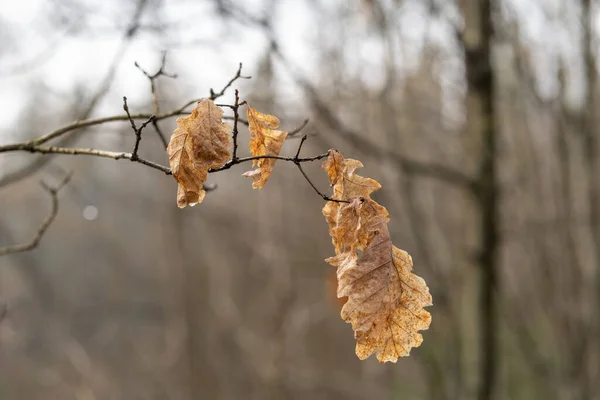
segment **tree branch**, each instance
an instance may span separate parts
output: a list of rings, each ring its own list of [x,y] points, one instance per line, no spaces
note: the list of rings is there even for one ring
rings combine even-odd
[[[55,219],[57,215],[59,207],[58,197],[58,193],[70,180],[73,174],[69,174],[55,187],[51,187],[43,182],[41,182],[42,187],[48,192],[51,197],[51,208],[50,212],[37,231],[33,238],[27,243],[17,245],[13,245],[4,247],[0,247],[0,256],[32,250],[37,247],[41,239]]]
[[[242,71],[242,63],[239,63],[239,67],[236,73],[232,79],[222,88],[220,92],[216,93],[215,93],[211,87],[210,92],[210,99],[214,101],[215,100],[223,96],[226,91],[236,80],[241,79],[249,79],[252,77],[250,76],[245,76],[241,75]]]
[[[154,113],[157,114],[160,112],[159,108],[159,104],[157,88],[155,83],[156,79],[162,76],[168,77],[173,79],[177,78],[177,74],[172,74],[165,72],[166,58],[166,51],[162,51],[161,64],[157,72],[153,74],[150,74],[144,69],[139,65],[137,61],[133,64],[149,79],[151,86],[151,91],[154,107]]]
[[[316,88],[291,65],[281,52],[278,42],[270,30],[265,29],[267,35],[274,53],[290,74],[293,80],[307,93],[311,107],[317,112],[327,125],[331,127],[333,132],[337,133],[355,146],[379,158],[383,158],[398,165],[404,172],[431,178],[462,187],[473,193],[477,193],[477,180],[459,171],[444,165],[427,162],[412,160],[405,156],[378,146],[346,126],[322,100]]]
[[[127,159],[153,168],[161,171],[167,174],[172,174],[169,168],[148,160],[142,158],[138,156],[134,157],[132,153],[108,151],[89,148],[71,148],[51,146],[36,146],[21,144],[13,147],[12,151],[27,151],[32,153],[51,154],[76,155],[87,155],[113,159],[117,160],[122,159]]]
[[[154,115],[159,114],[160,110],[157,87],[155,82],[159,76],[163,76],[174,79],[177,78],[177,74],[172,74],[165,72],[166,60],[166,51],[162,52],[161,64],[157,72],[150,74],[137,63],[137,60],[134,64],[149,80],[151,87],[151,93],[153,101],[154,107]],[[162,143],[164,148],[166,148],[168,144],[167,140],[159,126],[156,120],[153,120],[152,123],[158,136]]]
[[[293,159],[294,164],[296,165],[303,176],[308,183],[309,183],[316,193],[326,201],[329,201],[343,203],[350,203],[350,201],[337,199],[333,199],[332,197],[325,195],[321,192],[318,189],[308,176],[303,169],[301,164],[301,160],[299,156],[302,147],[304,143],[307,138],[307,135],[304,135],[301,140],[295,155]],[[326,156],[329,156],[330,152],[336,150],[329,150]]]
[[[141,139],[142,131],[149,123],[154,122],[155,116],[153,115],[138,128],[136,126],[135,121],[131,117],[127,103],[127,99],[124,95],[123,100],[123,107],[129,119],[132,128],[135,134],[136,138],[133,151],[131,154],[131,161],[137,161],[139,158],[138,154],[139,146]]]
[[[139,28],[140,20],[149,2],[148,0],[137,0],[136,7],[134,13],[128,24],[126,29],[122,34],[122,38],[119,46],[112,59],[112,61],[100,85],[90,100],[84,107],[79,117],[84,119],[89,117],[109,91],[120,63],[126,51],[130,45]],[[25,178],[35,173],[47,164],[51,159],[51,157],[42,157],[30,164],[17,170],[5,175],[0,181],[0,188]],[[67,145],[72,143],[73,139],[71,134],[64,139],[60,145]]]
[[[139,150],[143,129],[151,123],[158,129],[156,122],[162,119],[181,114],[188,114],[183,111],[198,100],[189,101],[180,108],[164,114],[155,115],[139,114],[131,114],[127,102],[127,98],[123,96],[123,107],[125,115],[116,116],[84,121],[77,121],[33,140],[8,145],[0,146],[0,153],[14,151],[26,151],[32,153],[74,155],[84,155],[109,158],[116,160],[125,159],[151,167],[168,175],[172,174],[170,168],[140,157]],[[76,148],[56,146],[44,146],[43,144],[70,131],[84,127],[103,124],[108,122],[128,120],[136,137],[132,153],[111,151],[89,148]],[[222,167],[211,169],[207,173],[213,173],[226,170],[238,164],[261,159],[275,159],[294,163],[301,173],[318,195],[327,201],[348,202],[344,200],[337,200],[325,195],[318,190],[302,168],[302,163],[315,161],[328,157],[329,152],[311,157],[300,158],[299,154],[308,135],[303,136],[294,157],[288,157],[269,155],[242,157],[238,157],[238,123],[249,123],[239,118],[239,108],[247,102],[239,102],[239,93],[236,88],[234,105],[220,104],[219,107],[227,107],[233,110],[233,127],[232,131],[233,143],[232,157]],[[214,92],[211,88],[210,95],[212,100],[222,97],[225,92],[238,78],[250,78],[241,75],[242,63],[234,76],[219,92]],[[136,62],[136,66],[151,80],[154,100],[157,98],[156,89],[153,82],[159,75],[164,75],[164,53],[163,61],[158,72],[151,75],[143,69]],[[293,134],[299,133],[307,124],[309,120],[305,120],[303,124],[294,130]],[[147,119],[139,127],[135,124],[135,119]],[[203,188],[208,191],[216,187],[208,185]],[[159,110],[155,101],[155,111]]]

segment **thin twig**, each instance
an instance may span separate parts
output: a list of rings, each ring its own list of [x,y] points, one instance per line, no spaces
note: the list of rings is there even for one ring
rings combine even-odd
[[[298,160],[299,156],[300,153],[303,145],[307,138],[307,135],[303,135],[301,139],[301,141],[299,145],[296,153],[294,159],[297,160]]]
[[[142,131],[147,125],[155,120],[155,116],[153,115],[138,128],[136,126],[135,122],[131,117],[127,103],[127,99],[124,95],[123,100],[123,107],[129,119],[131,126],[134,131],[136,138],[133,151],[131,154],[131,161],[138,161],[139,157],[138,155],[139,145],[141,141]]]
[[[0,256],[28,251],[37,247],[41,239],[55,219],[58,213],[59,203],[57,194],[70,180],[73,174],[68,174],[57,186],[52,187],[41,181],[41,186],[51,195],[51,211],[41,225],[32,239],[27,243],[17,245],[13,245],[0,248]]]
[[[270,42],[273,53],[290,74],[293,79],[307,94],[312,107],[326,124],[331,128],[331,132],[336,133],[349,141],[356,147],[376,156],[393,162],[400,166],[405,173],[431,178],[464,188],[473,194],[477,194],[479,189],[475,178],[449,166],[435,163],[417,161],[391,150],[378,146],[347,126],[322,99],[318,91],[289,61],[283,54],[276,38],[270,30],[266,28],[265,32]]]
[[[303,145],[307,138],[307,135],[304,135],[301,140],[296,153],[292,161],[293,161],[305,179],[311,186],[317,194],[327,201],[337,202],[344,203],[350,203],[350,201],[344,200],[334,199],[320,192],[316,186],[311,180],[305,172],[302,167],[299,155],[301,151]],[[329,156],[329,151],[326,155]]]
[[[239,109],[239,92],[236,88],[235,93],[235,100],[233,109],[234,115],[232,135],[233,143],[233,149],[232,160],[235,161],[239,158],[237,157],[238,143],[238,131]]]
[[[157,121],[156,118],[152,121],[152,124],[163,145],[164,148],[166,149],[168,145],[168,142],[164,134],[159,126]]]
[[[177,74],[173,74],[165,72],[166,58],[166,51],[162,52],[161,64],[157,72],[153,74],[150,74],[138,64],[138,61],[134,62],[134,65],[149,79],[151,87],[151,91],[154,107],[154,113],[157,114],[160,112],[158,94],[155,80],[161,76],[163,76],[174,79],[177,78]]]
[[[25,151],[33,153],[50,154],[77,155],[84,155],[115,159],[115,160],[126,159],[137,162],[161,171],[168,175],[172,174],[169,168],[142,158],[138,156],[136,159],[132,159],[132,153],[107,151],[89,148],[70,148],[51,146],[32,146],[22,145],[13,150],[18,151]]]
[[[328,157],[328,153],[324,153],[311,157],[301,158],[277,156],[270,155],[254,156],[245,157],[239,158],[234,162],[233,160],[229,160],[226,164],[219,168],[209,169],[208,173],[213,173],[218,172],[229,169],[234,166],[242,163],[254,160],[265,159],[275,159],[290,162],[294,162],[302,163],[314,161],[322,159]]]
[[[150,74],[137,63],[137,60],[134,64],[149,80],[151,88],[151,93],[153,101],[154,107],[154,115],[158,115],[160,111],[157,86],[156,85],[156,80],[161,76],[163,76],[174,79],[177,78],[177,74],[173,74],[165,72],[166,60],[166,51],[163,51],[162,54],[161,63],[158,71],[153,74]],[[163,144],[164,148],[166,148],[168,144],[166,138],[161,130],[158,125],[157,121],[153,119],[152,123],[159,138]]]
[[[110,90],[119,66],[127,50],[131,45],[140,25],[140,21],[148,5],[149,0],[137,0],[135,10],[126,28],[122,33],[122,38],[103,79],[93,95],[81,111],[79,118],[83,119],[88,118],[106,96]],[[30,176],[45,166],[53,157],[41,157],[28,165],[6,174],[0,180],[0,188],[4,187],[13,183],[17,182]],[[62,140],[60,145],[65,146],[73,143],[75,139],[73,135],[68,135]]]
[[[69,148],[50,146],[32,146],[24,144],[12,148],[12,151],[25,151],[33,153],[50,154],[77,155],[84,155],[101,157],[106,158],[110,158],[116,160],[125,159],[137,162],[158,170],[170,176],[172,171],[167,167],[145,159],[138,156],[136,160],[132,160],[132,153],[101,150],[89,148]],[[239,158],[235,161],[230,159],[223,167],[208,170],[208,173],[214,173],[229,169],[236,165],[254,160],[263,159],[275,159],[290,162],[295,162],[302,163],[315,161],[328,157],[328,152],[311,157],[299,158],[267,155],[259,156],[252,156]]]
[[[166,148],[167,143],[158,126],[157,121],[177,115],[187,114],[184,110],[192,104],[197,103],[200,99],[191,100],[178,109],[162,114],[151,115],[147,114],[131,114],[127,102],[127,98],[123,96],[123,103],[124,115],[75,122],[51,132],[36,139],[4,146],[0,146],[0,152],[19,151],[25,151],[33,153],[73,155],[87,155],[113,159],[117,160],[124,159],[139,163],[158,170],[168,175],[172,174],[169,167],[142,158],[138,155],[142,131],[148,124],[153,123]],[[72,130],[105,123],[114,121],[128,121],[136,136],[133,153],[109,151],[89,148],[74,148],[54,146],[41,146],[46,142]],[[223,119],[233,119],[233,152],[232,157],[226,164],[219,168],[209,169],[209,173],[221,172],[241,163],[262,159],[275,159],[294,163],[314,190],[326,201],[347,202],[330,198],[319,191],[301,167],[302,163],[315,161],[328,157],[329,153],[320,154],[312,157],[299,158],[299,154],[306,138],[305,134],[294,157],[287,157],[270,155],[243,157],[237,157],[239,129],[238,131],[238,122],[248,125],[248,121],[239,118],[239,108],[247,102],[239,102],[239,92],[235,89],[235,101],[233,105],[224,104],[219,106],[231,108],[234,113],[233,117],[227,117]],[[210,97],[213,101],[222,96],[225,92],[237,79],[250,77],[241,75],[242,67],[241,62],[239,68],[234,77],[216,94],[211,88]],[[160,75],[164,75],[164,54],[163,61],[158,72],[152,75],[136,64],[139,69],[152,81]],[[300,132],[309,121],[305,120],[302,125],[294,130],[292,134]],[[135,124],[135,119],[147,119],[139,127]],[[216,187],[206,185],[204,190],[212,190]]]
[[[152,117],[152,114],[142,113],[127,115],[126,114],[87,120],[76,121],[48,133],[38,138],[23,142],[0,146],[0,153],[18,150],[23,146],[35,146],[43,144],[68,132],[79,129],[111,122],[124,121],[128,121],[131,119],[148,119]],[[176,116],[189,114],[185,109],[191,105],[202,99],[195,99],[188,102],[181,107],[166,113],[155,116],[154,120],[157,121]],[[248,125],[247,121],[240,118],[238,122]],[[233,119],[233,117],[226,117],[223,119]]]
[[[210,92],[210,96],[209,98],[214,101],[215,100],[223,96],[228,88],[237,80],[240,79],[249,79],[252,77],[250,76],[245,76],[241,75],[242,71],[242,63],[239,63],[239,67],[236,73],[232,79],[222,88],[220,92],[216,93],[214,91],[211,87]]]
[[[301,132],[306,126],[309,122],[309,119],[305,119],[301,125],[288,133],[288,137],[292,137],[297,134]]]

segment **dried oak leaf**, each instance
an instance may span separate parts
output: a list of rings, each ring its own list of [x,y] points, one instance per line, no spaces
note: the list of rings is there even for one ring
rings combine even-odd
[[[371,194],[381,186],[377,181],[357,175],[354,170],[363,166],[360,161],[344,158],[339,152],[332,150],[323,166],[329,177],[333,190],[332,198],[343,202],[328,201],[323,209],[323,213],[329,225],[329,231],[337,255],[325,260],[337,268],[338,297],[347,299],[341,312],[342,319],[352,324],[357,342],[356,354],[362,360],[374,353],[380,362],[396,362],[399,357],[409,355],[410,349],[421,345],[422,337],[418,332],[429,327],[432,316],[423,308],[432,304],[432,299],[424,280],[412,273],[412,260],[407,253],[393,246],[387,226],[389,215],[386,209],[370,198]]]
[[[283,131],[277,130],[279,126],[279,121],[277,117],[270,115],[261,113],[248,105],[247,108],[247,115],[250,133],[250,151],[253,156],[278,156],[288,133]],[[274,165],[277,160],[269,158],[262,158],[253,161],[253,167],[257,167],[255,170],[244,172],[244,176],[253,178],[253,188],[258,189],[262,189],[270,175]]]
[[[223,110],[217,106],[209,99],[202,99],[189,116],[178,118],[176,122],[178,126],[173,133],[167,148],[172,173],[178,184],[177,201],[178,207],[182,208],[201,203],[206,195],[203,186],[209,169],[222,167],[230,158],[231,144],[230,125],[222,121]]]
[[[351,203],[327,202],[322,210],[329,227],[329,232],[337,254],[352,249],[364,250],[367,244],[368,234],[359,221],[365,221],[375,215],[382,214],[387,216],[387,211],[384,207],[373,201],[368,201],[368,207],[363,207],[363,203],[370,198],[371,193],[379,189],[381,185],[373,179],[363,177],[355,173],[356,169],[364,166],[359,160],[346,159],[337,151],[331,150],[328,157],[323,164],[323,168],[328,174],[333,190],[332,199],[348,201]]]
[[[359,257],[355,251],[344,252],[325,260],[337,267],[338,287],[338,297],[348,296],[348,300],[342,309],[341,315],[344,320],[352,324],[357,342],[355,354],[362,360],[375,353],[379,362],[396,362],[399,357],[408,356],[412,347],[418,347],[422,341],[422,336],[418,331],[429,328],[432,316],[423,308],[432,304],[432,299],[424,280],[411,272],[412,268],[412,260],[409,254],[393,246],[387,226],[387,215],[378,215],[365,222],[366,228],[374,234],[364,252]]]
[[[328,157],[323,163],[322,166],[329,176],[330,183],[333,188],[333,194],[332,198],[339,200],[351,200],[359,197],[370,198],[371,193],[381,188],[381,186],[375,179],[367,178],[355,174],[355,170],[364,166],[360,161],[352,159],[345,159],[339,151],[334,150],[330,150]]]

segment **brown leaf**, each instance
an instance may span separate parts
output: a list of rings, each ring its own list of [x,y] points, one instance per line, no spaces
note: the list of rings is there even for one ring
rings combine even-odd
[[[176,122],[178,126],[172,134],[167,150],[169,156],[171,171],[178,184],[177,203],[179,208],[183,208],[188,205],[192,206],[203,201],[205,194],[203,187],[209,169],[222,167],[229,159],[231,154],[231,137],[229,133],[232,127],[226,123],[222,122],[223,111],[210,99],[202,99],[189,116],[178,118]]]
[[[387,226],[389,215],[386,209],[370,198],[371,193],[380,188],[380,184],[375,180],[357,175],[354,170],[363,166],[360,161],[344,158],[339,152],[332,150],[323,165],[333,186],[333,199],[348,201],[348,203],[328,201],[323,209],[335,249],[336,255],[325,260],[337,268],[338,296],[348,298],[341,312],[342,319],[352,324],[357,342],[356,353],[361,360],[375,353],[379,362],[396,361],[399,357],[409,355],[410,349],[421,345],[422,337],[417,331],[429,328],[432,316],[423,308],[433,303],[424,280],[412,273],[412,260],[407,253],[393,246]]]
[[[355,174],[355,170],[364,166],[360,161],[352,159],[345,159],[337,150],[330,150],[328,158],[323,163],[322,167],[328,174],[332,188],[333,186],[333,194],[332,198],[340,200],[351,200],[359,197],[370,198],[370,194],[382,187],[376,180]]]
[[[348,249],[355,248],[362,251],[366,246],[368,234],[365,230],[361,228],[360,220],[366,221],[369,215],[383,214],[387,215],[387,210],[374,201],[369,202],[369,207],[362,207],[364,200],[370,200],[370,194],[381,187],[378,182],[370,178],[365,178],[355,173],[356,169],[363,166],[361,162],[353,159],[344,159],[340,152],[331,149],[328,157],[323,164],[323,168],[328,174],[333,190],[332,199],[351,201],[351,203],[327,202],[322,211],[329,225],[329,232],[337,254]]]
[[[261,113],[257,111],[248,105],[247,112],[250,134],[250,151],[253,156],[277,156],[282,148],[284,141],[289,133],[275,129],[279,127],[279,120],[274,116]],[[254,170],[245,172],[244,176],[253,178],[253,188],[260,189],[264,186],[270,175],[274,165],[277,160],[269,158],[263,158],[261,159],[253,160],[253,167],[258,167]]]
[[[337,267],[338,285],[338,297],[348,296],[348,300],[342,309],[341,315],[344,320],[352,324],[357,342],[356,353],[360,359],[365,359],[374,353],[380,362],[392,361],[396,362],[399,357],[408,356],[412,347],[418,347],[422,341],[422,335],[417,331],[429,328],[432,316],[423,308],[432,304],[432,298],[423,279],[411,273],[412,261],[410,255],[392,245],[387,225],[387,217],[379,215],[368,221],[368,229],[373,232],[373,236],[364,252],[359,258],[355,252],[346,252],[325,260]]]

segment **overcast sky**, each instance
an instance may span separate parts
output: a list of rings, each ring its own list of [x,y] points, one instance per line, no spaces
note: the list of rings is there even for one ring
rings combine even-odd
[[[30,103],[32,88],[43,86],[59,101],[71,95],[76,84],[96,88],[105,74],[121,42],[120,33],[133,13],[132,3],[125,6],[119,1],[90,1],[84,13],[85,25],[91,27],[91,33],[71,36],[69,31],[76,28],[81,18],[72,17],[58,30],[54,24],[59,15],[69,15],[70,6],[88,3],[75,0],[0,0],[0,105],[4,115],[0,122],[0,144],[15,140],[15,125]],[[148,102],[147,81],[132,64],[137,61],[151,71],[158,65],[161,50],[168,49],[171,69],[180,75],[176,85],[187,93],[195,93],[194,97],[205,95],[210,87],[219,87],[231,77],[239,61],[245,63],[247,74],[252,74],[267,45],[264,35],[260,31],[235,24],[224,25],[215,15],[212,1],[166,1],[160,11],[159,22],[168,25],[169,35],[158,37],[146,32],[140,33],[127,49],[121,61],[111,90],[94,115],[107,115],[121,112],[121,96],[126,95],[133,106]],[[572,56],[580,50],[576,35],[578,10],[570,0],[509,0],[507,10],[522,22],[522,35],[534,45],[533,50],[539,75],[555,76],[556,58],[561,55]],[[315,23],[323,24],[323,20],[315,21],[305,2],[300,0],[282,0],[275,19],[275,27],[284,52],[308,76],[318,68],[317,59],[311,49],[316,40],[325,40],[316,34]],[[364,38],[347,54],[349,67],[368,72],[361,77],[376,86],[380,81],[384,48],[381,43],[369,39],[364,19],[357,17],[348,19],[348,34]],[[400,23],[404,40],[410,39],[416,53],[426,25],[430,39],[443,43],[451,33],[448,23],[425,24],[426,16],[418,1],[408,1]],[[255,15],[261,16],[265,12],[262,0],[247,0],[240,3]],[[557,89],[551,80],[541,80],[541,90],[550,97]],[[394,62],[409,64],[418,58],[409,52]],[[157,21],[156,16],[150,8],[141,21]],[[337,7],[341,0],[325,2],[324,10]],[[576,71],[580,67],[575,56],[570,66]]]

